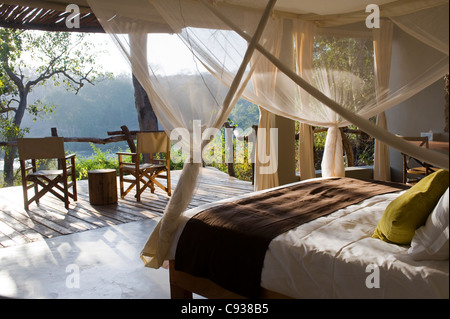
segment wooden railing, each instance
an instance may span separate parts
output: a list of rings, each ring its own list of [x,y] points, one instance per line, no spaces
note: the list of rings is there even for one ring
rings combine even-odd
[[[118,142],[127,141],[130,147],[130,150],[134,151],[131,147],[135,147],[132,141],[136,138],[136,134],[140,131],[129,131],[126,126],[122,126],[122,131],[118,131],[106,132],[111,137],[105,138],[83,137],[64,137],[64,142],[74,142],[91,143],[104,145]],[[0,146],[17,146],[17,141],[0,141]],[[58,136],[56,128],[51,128],[51,136]]]
[[[74,142],[91,143],[104,145],[119,142],[126,141],[131,151],[132,152],[136,152],[136,147],[134,141],[136,138],[136,134],[141,131],[131,131],[125,126],[121,126],[121,131],[115,131],[107,132],[108,138],[78,137],[64,137],[64,142]],[[347,156],[348,166],[354,166],[354,157],[353,150],[348,139],[344,133],[368,135],[362,131],[357,129],[341,128],[341,134],[342,134],[344,150]],[[228,172],[229,176],[235,177],[234,164],[232,163],[228,163]],[[17,141],[11,141],[5,142],[0,141],[0,146],[17,146]],[[315,128],[313,133],[325,132],[328,128]],[[55,128],[51,128],[51,136],[58,136],[57,129]],[[224,124],[224,128],[229,128],[236,129],[236,126],[232,126],[228,122]],[[254,182],[254,162],[252,165],[252,182]],[[256,133],[259,127],[254,124],[253,129]],[[297,132],[294,139],[299,140],[299,135]],[[248,136],[244,137],[246,142],[248,142]]]
[[[119,142],[126,141],[129,147],[131,152],[136,153],[136,146],[134,142],[136,138],[137,133],[146,131],[130,131],[126,125],[121,126],[121,131],[113,131],[107,132],[108,138],[81,137],[64,137],[64,142],[72,142],[91,143],[104,145]],[[17,146],[17,141],[0,141],[0,146]],[[234,164],[229,162],[228,167],[228,172],[229,176],[235,177]],[[51,136],[58,137],[57,128],[51,128]],[[231,126],[226,122],[224,125],[225,128],[232,128],[233,130],[237,127]],[[252,164],[252,181],[253,183],[254,169],[254,164]],[[247,136],[243,138],[248,142],[248,138]],[[257,125],[252,128],[257,129]]]

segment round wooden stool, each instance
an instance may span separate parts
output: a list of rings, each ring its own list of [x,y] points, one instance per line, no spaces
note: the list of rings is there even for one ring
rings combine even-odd
[[[89,196],[90,203],[93,205],[102,205],[113,204],[117,203],[118,198],[117,194],[117,190],[116,169],[99,169],[97,170],[92,170],[88,172]]]

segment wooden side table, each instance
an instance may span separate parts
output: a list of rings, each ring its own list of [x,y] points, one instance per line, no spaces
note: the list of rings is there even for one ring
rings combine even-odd
[[[90,203],[93,205],[102,205],[113,204],[117,203],[118,199],[117,192],[117,184],[116,169],[99,169],[97,170],[92,170],[88,172],[89,196]]]

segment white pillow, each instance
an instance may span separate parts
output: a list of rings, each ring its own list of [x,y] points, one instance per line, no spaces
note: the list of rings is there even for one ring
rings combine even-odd
[[[417,229],[411,243],[411,246],[408,252],[414,260],[449,260],[449,189],[447,189],[432,212],[429,216],[424,226]]]

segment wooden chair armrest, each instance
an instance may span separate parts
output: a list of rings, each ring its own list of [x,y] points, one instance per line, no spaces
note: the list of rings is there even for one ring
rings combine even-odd
[[[137,153],[120,152],[116,152],[117,155],[133,156],[137,155]]]
[[[65,158],[66,160],[69,159],[76,157],[76,154],[69,154],[68,156],[67,154]]]

